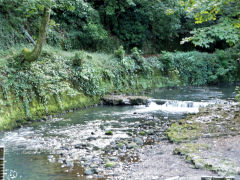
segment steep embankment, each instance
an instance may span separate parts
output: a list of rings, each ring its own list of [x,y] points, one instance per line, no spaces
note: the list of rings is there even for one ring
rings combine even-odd
[[[125,52],[121,46],[113,55],[109,55],[101,53],[89,53],[82,51],[74,51],[68,52],[47,46],[38,60],[30,64],[22,61],[21,51],[23,48],[16,49],[6,52],[0,52],[0,77],[1,85],[0,104],[1,108],[0,115],[0,129],[9,129],[25,123],[29,120],[41,119],[48,115],[59,113],[76,108],[81,108],[98,103],[102,95],[110,93],[119,93],[141,91],[149,88],[179,85],[198,85],[215,84],[221,82],[233,82],[237,80],[238,65],[236,59],[235,50],[218,51],[214,54],[195,52],[183,52],[165,53],[154,57],[144,58],[141,53],[137,48],[133,48],[132,52],[129,56],[125,56]]]
[[[11,58],[1,58],[1,95],[0,129],[8,129],[23,124],[30,120],[39,120],[45,118],[45,116],[63,112],[71,109],[87,107],[98,103],[102,95],[113,92],[127,92],[142,91],[145,89],[155,87],[162,87],[167,85],[179,83],[178,76],[173,73],[170,79],[162,76],[160,62],[158,58],[145,59],[139,55],[137,60],[134,56],[125,57],[121,59],[110,55],[95,53],[87,53],[82,51],[70,52],[66,52],[48,47],[44,50],[42,57],[37,61],[31,64],[21,63],[21,56],[11,55]],[[18,52],[15,54],[21,54]],[[174,82],[170,80],[172,78]]]

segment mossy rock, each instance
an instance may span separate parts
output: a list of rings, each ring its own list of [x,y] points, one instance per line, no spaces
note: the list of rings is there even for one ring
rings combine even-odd
[[[168,127],[167,135],[170,141],[178,143],[186,142],[197,139],[201,136],[201,128],[199,123],[183,124],[185,123],[173,123],[169,129]]]
[[[106,130],[105,135],[113,135],[113,133],[110,129],[109,131],[107,131]]]
[[[116,163],[114,162],[109,161],[111,162],[107,162],[105,165],[106,168],[114,168],[116,165]]]
[[[147,134],[145,131],[141,131],[140,130],[139,135],[144,136]]]

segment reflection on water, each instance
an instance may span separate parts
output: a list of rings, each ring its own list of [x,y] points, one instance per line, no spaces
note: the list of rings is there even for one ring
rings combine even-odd
[[[198,113],[199,107],[203,107],[216,102],[212,99],[224,99],[233,97],[233,93],[234,87],[223,88],[211,87],[201,87],[197,88],[162,89],[157,89],[150,92],[146,95],[154,99],[160,99],[166,101],[159,105],[153,101],[147,106],[118,107],[102,106],[90,108],[75,112],[69,113],[61,118],[55,118],[46,122],[40,122],[36,125],[32,127],[24,127],[14,131],[1,134],[1,139],[0,143],[4,144],[6,148],[6,175],[5,179],[22,179],[26,180],[30,179],[37,180],[85,179],[86,177],[82,176],[83,170],[80,166],[76,166],[69,172],[69,167],[61,168],[61,165],[57,161],[51,164],[48,160],[48,155],[60,153],[59,151],[69,146],[73,146],[87,141],[90,135],[93,139],[90,143],[95,147],[102,148],[118,138],[127,137],[127,133],[135,123],[145,121],[154,116],[166,121],[166,119],[180,119],[187,113]],[[106,130],[114,130],[114,135],[110,137],[105,135]],[[86,154],[85,150],[78,150],[79,154]],[[96,155],[101,152],[95,151]],[[78,160],[78,155],[75,160]]]

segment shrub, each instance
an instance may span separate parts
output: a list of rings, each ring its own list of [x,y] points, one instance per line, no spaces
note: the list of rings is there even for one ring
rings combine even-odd
[[[117,50],[114,51],[114,56],[120,59],[121,61],[123,59],[125,55],[125,51],[123,47],[124,46],[120,46]]]
[[[86,58],[86,56],[85,52],[81,51],[76,53],[75,52],[75,56],[72,58],[72,62],[73,66],[82,67],[83,64]]]
[[[237,73],[238,67],[237,62],[234,58],[232,54],[231,50],[219,50],[212,54],[208,53],[203,53],[195,51],[189,52],[174,52],[176,53],[165,52],[160,56],[160,60],[163,62],[165,75],[170,71],[177,70],[179,74],[184,85],[199,85],[212,84],[216,84],[220,82],[233,82],[237,80]]]

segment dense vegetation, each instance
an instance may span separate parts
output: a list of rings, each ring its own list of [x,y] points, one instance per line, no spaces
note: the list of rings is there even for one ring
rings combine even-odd
[[[240,19],[239,15],[240,3],[236,0],[207,1],[199,0],[186,0],[182,1],[168,0],[60,0],[0,0],[0,77],[1,99],[0,104],[3,115],[13,103],[21,103],[27,118],[31,118],[31,105],[36,98],[44,107],[47,114],[49,101],[54,97],[60,109],[63,109],[63,95],[73,97],[81,92],[90,97],[100,96],[106,93],[114,92],[142,90],[153,86],[176,85],[215,85],[221,83],[231,83],[239,80],[239,65],[240,49],[238,43],[240,35]],[[42,47],[46,37],[47,44],[42,52]],[[51,20],[46,12],[51,12]],[[35,49],[38,54],[33,55]],[[46,29],[48,34],[43,35]],[[102,53],[89,53],[98,51]]]

